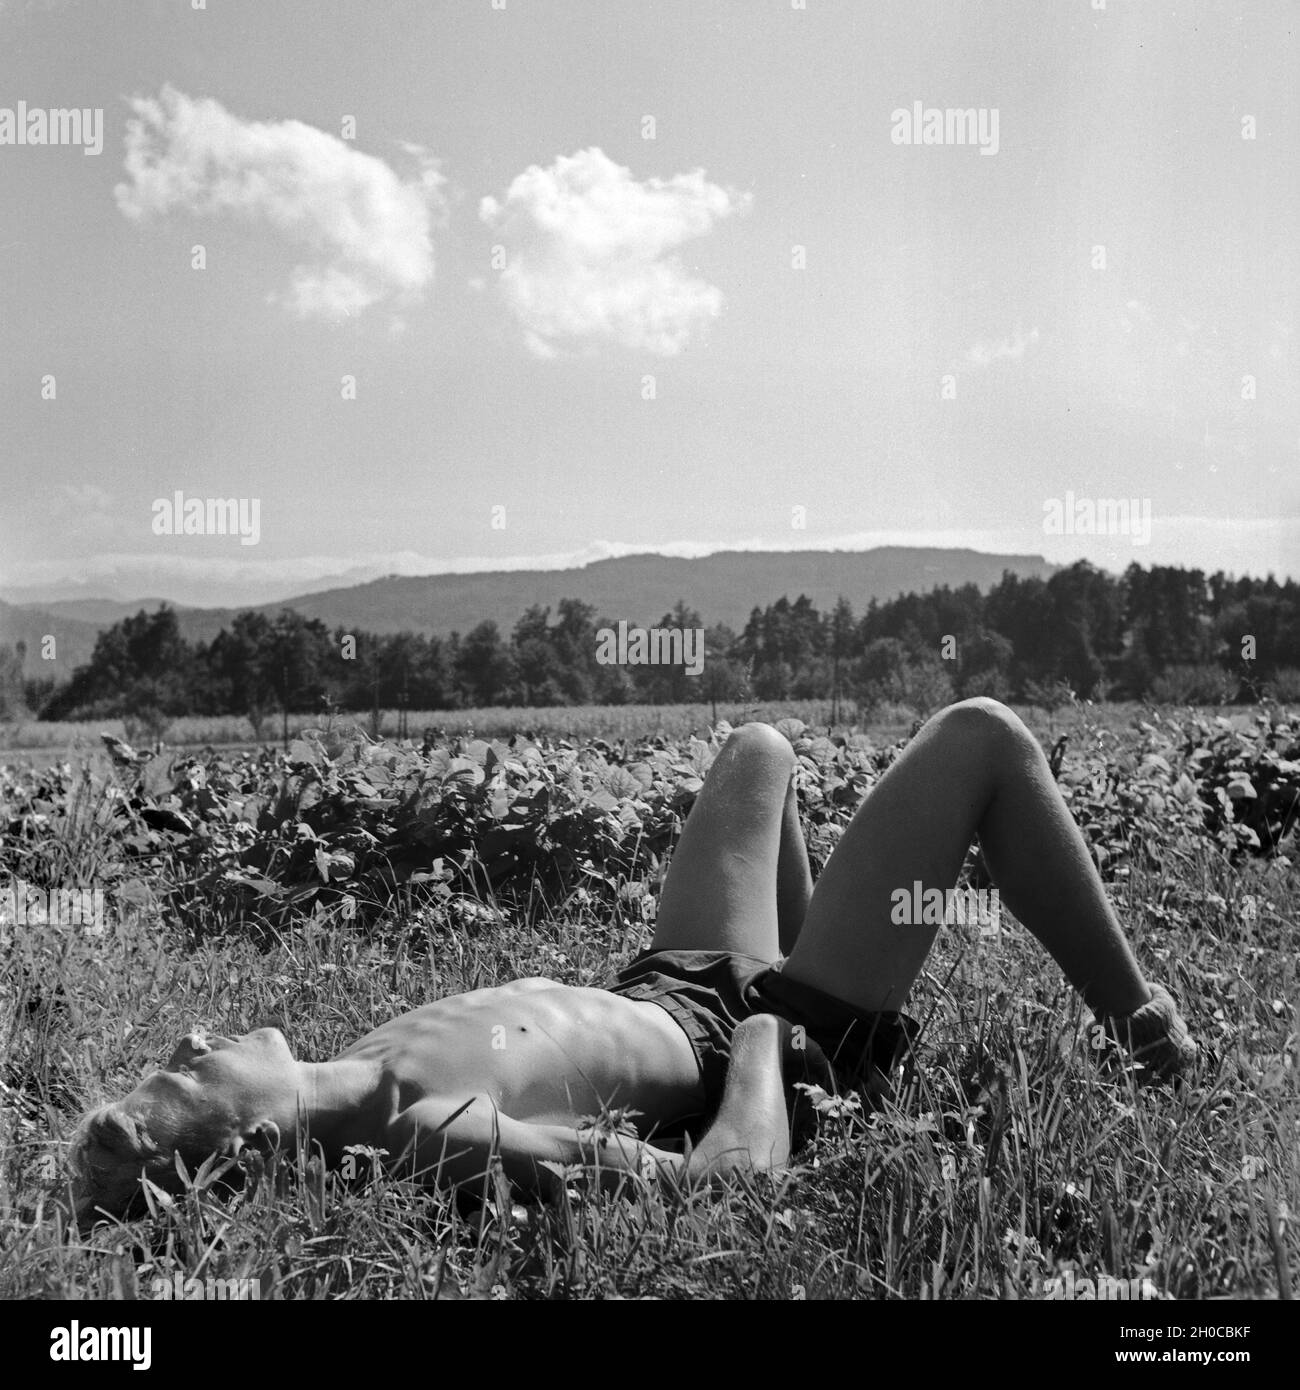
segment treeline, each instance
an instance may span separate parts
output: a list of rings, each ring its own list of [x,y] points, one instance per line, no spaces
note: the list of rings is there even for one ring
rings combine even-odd
[[[525,706],[836,698],[906,704],[923,711],[971,694],[1055,704],[1070,690],[1082,698],[1145,698],[1199,702],[1253,699],[1270,688],[1284,698],[1300,698],[1300,585],[1134,564],[1118,579],[1082,561],[1044,580],[1007,574],[986,594],[973,584],[873,602],[858,616],[845,598],[823,613],[805,596],[754,608],[742,632],[706,623],[683,602],[644,628],[705,631],[703,670],[692,676],[682,665],[610,664],[599,633],[619,625],[580,599],[563,598],[556,609],[530,606],[507,635],[492,620],[444,639],[407,633],[380,636],[329,628],[287,609],[274,618],[243,611],[211,643],[188,643],[168,607],[125,619],[99,634],[91,661],[60,687],[25,673],[23,652],[0,650],[0,715],[20,705],[44,719],[245,714],[258,731],[273,713],[314,711],[325,701],[341,709],[448,709],[494,705]]]

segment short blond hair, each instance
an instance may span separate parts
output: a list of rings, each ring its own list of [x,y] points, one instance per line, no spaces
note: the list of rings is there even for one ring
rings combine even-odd
[[[75,1215],[79,1224],[89,1224],[98,1215],[127,1216],[142,1202],[141,1180],[143,1176],[163,1188],[176,1188],[175,1154],[197,1163],[221,1147],[222,1121],[233,1117],[212,1115],[212,1127],[202,1134],[192,1132],[164,1106],[155,1106],[148,1119],[113,1102],[93,1110],[81,1120],[71,1140],[68,1159]]]

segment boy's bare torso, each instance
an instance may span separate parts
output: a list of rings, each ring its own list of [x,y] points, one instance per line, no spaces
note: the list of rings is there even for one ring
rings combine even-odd
[[[693,1048],[679,1025],[657,1004],[632,1000],[598,989],[565,986],[542,978],[529,978],[433,1002],[378,1027],[339,1055],[378,1062],[396,1087],[397,1112],[436,1098],[447,1102],[449,1109],[473,1096],[489,1097],[502,1114],[528,1123],[569,1125],[608,1108],[630,1108],[662,1125],[702,1112],[704,1098]]]

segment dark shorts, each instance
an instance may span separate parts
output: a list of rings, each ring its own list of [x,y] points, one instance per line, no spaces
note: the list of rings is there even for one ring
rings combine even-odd
[[[783,977],[781,960],[774,963],[738,953],[711,951],[645,951],[616,975],[609,991],[632,999],[654,1002],[668,1012],[685,1031],[696,1054],[710,1114],[720,1103],[733,1033],[739,1023],[754,1014],[770,1013],[800,1027],[831,1063],[839,1090],[858,1090],[867,1100],[888,1089],[888,1077],[908,1056],[918,1028],[914,1020],[897,1012],[866,1013],[819,990]]]

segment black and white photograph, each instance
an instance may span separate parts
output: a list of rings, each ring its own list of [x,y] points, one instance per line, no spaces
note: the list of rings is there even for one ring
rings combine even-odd
[[[0,0],[0,1299],[42,1378],[75,1361],[177,1374],[205,1340],[271,1324],[247,1303],[333,1307],[385,1336],[425,1302],[946,1303],[1069,1348],[1078,1365],[1262,1363],[1280,1347],[1264,1306],[1293,1299],[1300,1273],[1300,7],[1293,0]],[[894,1329],[935,1370],[966,1364],[930,1319]],[[271,1348],[259,1374],[306,1366]]]

